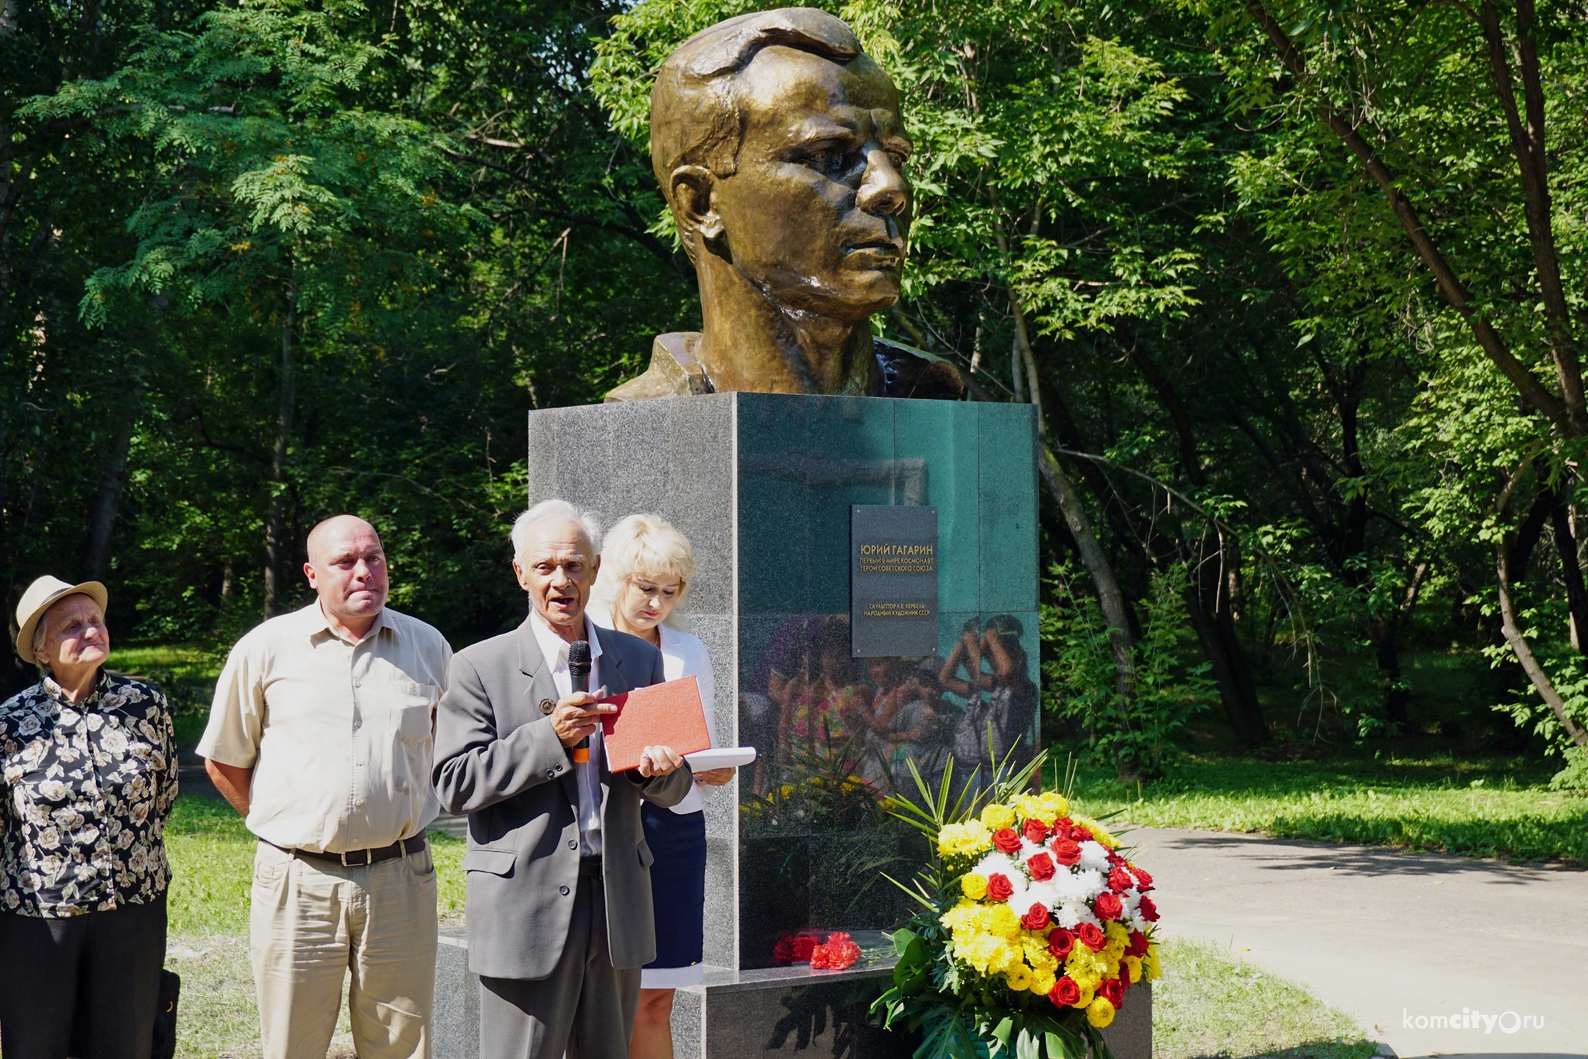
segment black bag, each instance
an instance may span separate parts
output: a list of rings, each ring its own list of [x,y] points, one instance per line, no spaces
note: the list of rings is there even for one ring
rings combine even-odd
[[[157,1008],[153,1028],[153,1043],[150,1059],[174,1059],[176,1043],[176,1023],[181,981],[179,975],[167,970],[161,970],[158,989]],[[87,1025],[85,1020],[77,1019],[68,1054],[79,1059],[92,1059],[86,1036]]]
[[[151,1059],[174,1059],[176,1047],[176,1029],[181,980],[177,974],[168,970],[161,970],[157,1010],[154,1023]]]

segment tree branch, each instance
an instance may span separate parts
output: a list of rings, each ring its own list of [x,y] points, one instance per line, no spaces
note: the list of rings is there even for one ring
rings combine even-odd
[[[1325,102],[1318,103],[1321,118],[1357,158],[1383,192],[1393,212],[1421,260],[1433,275],[1442,298],[1467,322],[1480,347],[1506,378],[1515,385],[1524,398],[1566,436],[1575,438],[1585,430],[1581,417],[1538,381],[1472,303],[1472,298],[1427,232],[1411,202],[1403,195],[1388,168],[1348,119]],[[1306,62],[1282,27],[1273,19],[1260,0],[1247,0],[1248,10],[1277,49],[1282,63],[1299,81],[1308,78]]]

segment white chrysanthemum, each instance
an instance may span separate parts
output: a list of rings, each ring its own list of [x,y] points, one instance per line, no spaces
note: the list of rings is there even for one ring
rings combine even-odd
[[[1131,930],[1145,931],[1148,925],[1146,920],[1140,915],[1139,908],[1141,894],[1133,888],[1121,894],[1123,911],[1120,922]]]
[[[994,874],[1005,874],[1013,883],[1022,874],[1016,861],[1008,855],[995,850],[984,855],[972,870],[976,874],[987,876]]]
[[[1054,879],[1038,882],[1032,881],[1026,891],[1027,898],[1032,904],[1039,903],[1051,910],[1060,903],[1060,897],[1054,884],[1058,876]]]
[[[1050,882],[1059,901],[1064,902],[1084,903],[1093,896],[1094,879],[1096,873],[1085,872],[1079,873],[1069,869],[1061,869]]]
[[[1109,869],[1108,850],[1104,846],[1094,840],[1088,840],[1080,843],[1080,855],[1078,867],[1101,872],[1105,877]]]

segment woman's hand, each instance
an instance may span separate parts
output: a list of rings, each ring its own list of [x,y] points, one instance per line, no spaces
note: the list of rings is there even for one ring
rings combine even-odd
[[[695,782],[715,786],[721,786],[733,779],[737,771],[735,767],[729,767],[703,771],[694,774]]]

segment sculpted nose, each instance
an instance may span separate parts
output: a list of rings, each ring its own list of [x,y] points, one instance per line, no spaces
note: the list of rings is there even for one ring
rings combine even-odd
[[[857,203],[862,210],[873,215],[882,216],[899,216],[905,212],[909,204],[909,186],[886,151],[874,146],[866,150],[866,169],[857,194]]]

